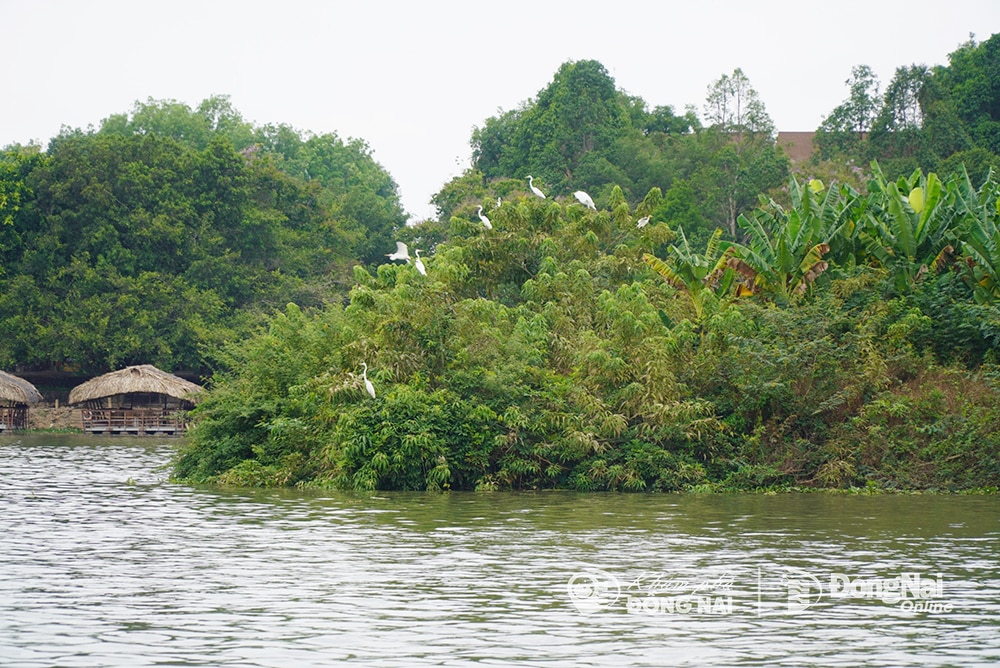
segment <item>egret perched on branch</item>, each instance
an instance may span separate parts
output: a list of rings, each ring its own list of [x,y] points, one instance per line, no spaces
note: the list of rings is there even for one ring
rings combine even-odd
[[[367,377],[367,364],[364,362],[362,362],[363,370],[363,379],[366,391],[374,399],[376,396],[374,387],[372,383]]]
[[[421,249],[415,249],[416,258],[414,264],[420,274],[426,276],[426,271],[423,263],[419,255]]]
[[[477,214],[479,218],[483,224],[486,228],[486,229],[491,230],[492,228],[491,222],[488,217],[482,214],[483,207],[478,205],[478,210]]]
[[[544,199],[546,198],[545,194],[537,187],[534,186],[532,182],[532,176],[528,174],[527,179],[530,190],[538,197]]]
[[[498,195],[497,200],[497,208],[501,208],[500,207],[502,204],[501,196],[500,198]]]
[[[637,220],[637,228],[641,228],[647,225],[650,221],[651,216],[647,215]]]
[[[586,192],[580,190],[573,193],[574,197],[582,204],[588,208],[596,211],[596,207],[592,199]]]
[[[387,257],[391,260],[404,260],[408,261],[410,258],[406,244],[397,240],[396,245],[397,248],[395,252],[391,254],[387,254]]]

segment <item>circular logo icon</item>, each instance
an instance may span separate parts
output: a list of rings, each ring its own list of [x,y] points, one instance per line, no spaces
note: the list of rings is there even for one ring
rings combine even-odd
[[[596,569],[588,569],[582,572],[574,574],[567,583],[567,592],[570,600],[580,613],[593,613],[610,607],[617,601],[621,593],[621,585],[615,576],[604,571]]]

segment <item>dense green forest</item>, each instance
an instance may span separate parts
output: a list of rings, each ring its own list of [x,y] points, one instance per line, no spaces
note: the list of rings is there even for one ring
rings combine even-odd
[[[42,152],[38,147],[10,146],[0,153],[0,279],[0,368],[57,368],[95,373],[134,363],[152,363],[167,369],[205,370],[213,349],[227,341],[238,340],[289,300],[311,308],[342,299],[349,288],[352,264],[376,261],[406,218],[399,204],[396,185],[361,141],[344,142],[335,135],[306,136],[286,126],[252,127],[221,97],[207,99],[195,110],[174,102],[141,102],[128,114],[110,116],[95,131],[65,130]]]
[[[244,485],[307,484],[362,489],[458,489],[705,490],[847,487],[957,490],[995,488],[1000,480],[1000,306],[1000,188],[997,138],[1000,125],[1000,36],[959,46],[946,67],[901,67],[883,95],[866,67],[853,70],[848,97],[818,129],[814,159],[793,166],[779,147],[763,101],[740,69],[710,84],[703,112],[656,107],[621,91],[598,61],[566,62],[538,95],[473,129],[471,167],[434,196],[439,218],[405,228],[394,185],[361,143],[304,135],[284,127],[250,127],[221,97],[196,109],[152,101],[89,132],[66,131],[44,152],[11,146],[2,158],[3,256],[0,362],[77,364],[90,370],[134,360],[215,369],[176,467],[177,479]],[[412,260],[385,261],[396,240],[408,243]],[[573,194],[590,193],[594,209]]]

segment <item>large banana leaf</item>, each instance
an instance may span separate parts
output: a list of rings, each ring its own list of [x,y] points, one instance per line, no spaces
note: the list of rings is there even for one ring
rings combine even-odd
[[[678,228],[679,245],[671,245],[669,249],[670,255],[665,261],[649,253],[643,255],[644,261],[658,274],[676,288],[688,294],[695,309],[696,317],[701,318],[704,305],[704,292],[720,297],[727,292],[732,282],[732,273],[727,264],[729,253],[724,251],[720,256],[722,230],[718,228],[709,240],[703,254],[693,251],[682,229]]]

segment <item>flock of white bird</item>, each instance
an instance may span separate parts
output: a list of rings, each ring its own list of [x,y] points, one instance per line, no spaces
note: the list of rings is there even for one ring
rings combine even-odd
[[[386,256],[392,261],[401,260],[408,263],[411,259],[407,245],[397,240],[396,245],[396,251]],[[585,191],[579,190],[572,193],[578,202],[589,209],[596,211],[596,207],[592,198]],[[362,361],[363,371],[362,378],[367,393],[374,399],[376,395],[373,384],[367,377],[367,364]],[[421,249],[415,249],[413,259],[415,268],[421,275],[426,276],[426,269],[419,255]],[[477,215],[480,221],[487,230],[493,230],[492,222],[483,212],[483,206],[479,205],[477,209]],[[533,184],[533,177],[528,175],[527,180],[530,191],[536,196],[542,199],[546,199],[546,195],[538,187]],[[649,224],[651,216],[647,215],[639,218],[636,222],[638,228],[642,228]],[[497,197],[497,209],[502,205],[502,199]]]

